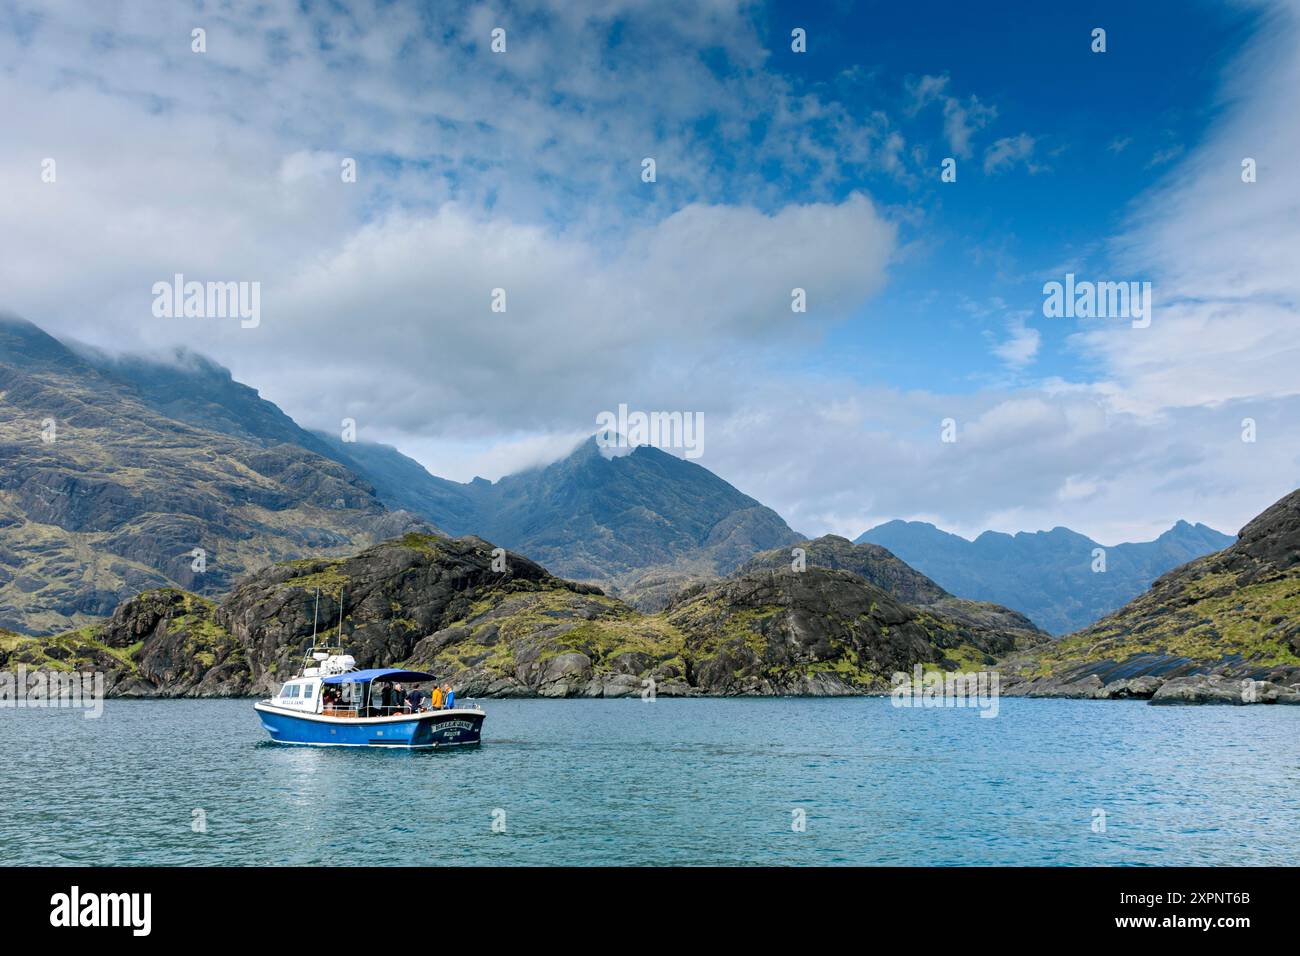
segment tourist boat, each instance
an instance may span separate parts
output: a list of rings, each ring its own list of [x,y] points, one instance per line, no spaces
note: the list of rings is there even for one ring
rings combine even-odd
[[[428,694],[421,709],[412,709],[401,694],[381,693],[386,689],[395,691],[397,686],[435,682],[436,678],[428,673],[397,668],[356,669],[354,657],[338,650],[316,648],[314,627],[312,647],[300,673],[285,683],[276,696],[254,703],[254,708],[270,738],[281,743],[324,746],[368,746],[428,749],[479,744],[484,712],[480,706],[457,706],[428,710]],[[342,610],[340,605],[340,641]]]

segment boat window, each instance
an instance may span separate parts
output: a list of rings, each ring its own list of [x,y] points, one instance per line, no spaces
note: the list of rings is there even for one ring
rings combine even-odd
[[[305,685],[303,697],[307,698],[312,698],[314,690],[314,685],[309,684]]]
[[[290,696],[293,698],[299,698],[301,691],[301,686],[297,684],[292,684],[291,689]]]
[[[291,689],[293,685],[286,683],[282,688],[280,696],[283,698],[287,698],[291,696]]]

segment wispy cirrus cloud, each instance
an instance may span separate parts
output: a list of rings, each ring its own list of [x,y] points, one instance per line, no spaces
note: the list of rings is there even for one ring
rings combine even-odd
[[[1042,171],[1043,167],[1033,161],[1036,144],[1036,139],[1023,132],[1013,137],[1004,137],[997,140],[986,149],[983,158],[983,169],[986,174],[994,174],[1006,171],[1021,164],[1030,175]]]
[[[915,115],[933,102],[941,104],[943,131],[948,147],[957,158],[969,158],[973,152],[973,141],[975,134],[993,122],[997,116],[997,107],[982,101],[974,94],[963,97],[950,94],[951,80],[947,74],[935,75],[926,74],[918,77],[908,77],[904,82],[907,98],[904,108],[908,114]]]
[[[1010,368],[1019,370],[1030,364],[1037,355],[1041,344],[1041,334],[1038,330],[1026,324],[1028,314],[1020,313],[1009,318],[1006,325],[1007,336],[993,347],[993,352]]]

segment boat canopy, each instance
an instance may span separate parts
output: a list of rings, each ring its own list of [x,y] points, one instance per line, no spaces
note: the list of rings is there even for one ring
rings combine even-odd
[[[417,683],[436,680],[436,676],[423,672],[390,668],[379,668],[353,671],[341,674],[326,677],[322,679],[322,684],[367,683],[379,679],[387,679]]]

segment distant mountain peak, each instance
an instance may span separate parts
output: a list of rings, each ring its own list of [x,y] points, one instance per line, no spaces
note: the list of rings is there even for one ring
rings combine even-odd
[[[1210,528],[1181,521],[1153,541],[1105,546],[1106,573],[1094,571],[1095,551],[1102,546],[1085,535],[1059,525],[1049,531],[983,532],[972,541],[922,523],[896,521],[877,526],[856,539],[881,545],[958,597],[989,601],[1022,611],[1053,633],[1060,634],[1086,626],[1143,591],[1160,575],[1186,561],[1225,548],[1233,539]]]

